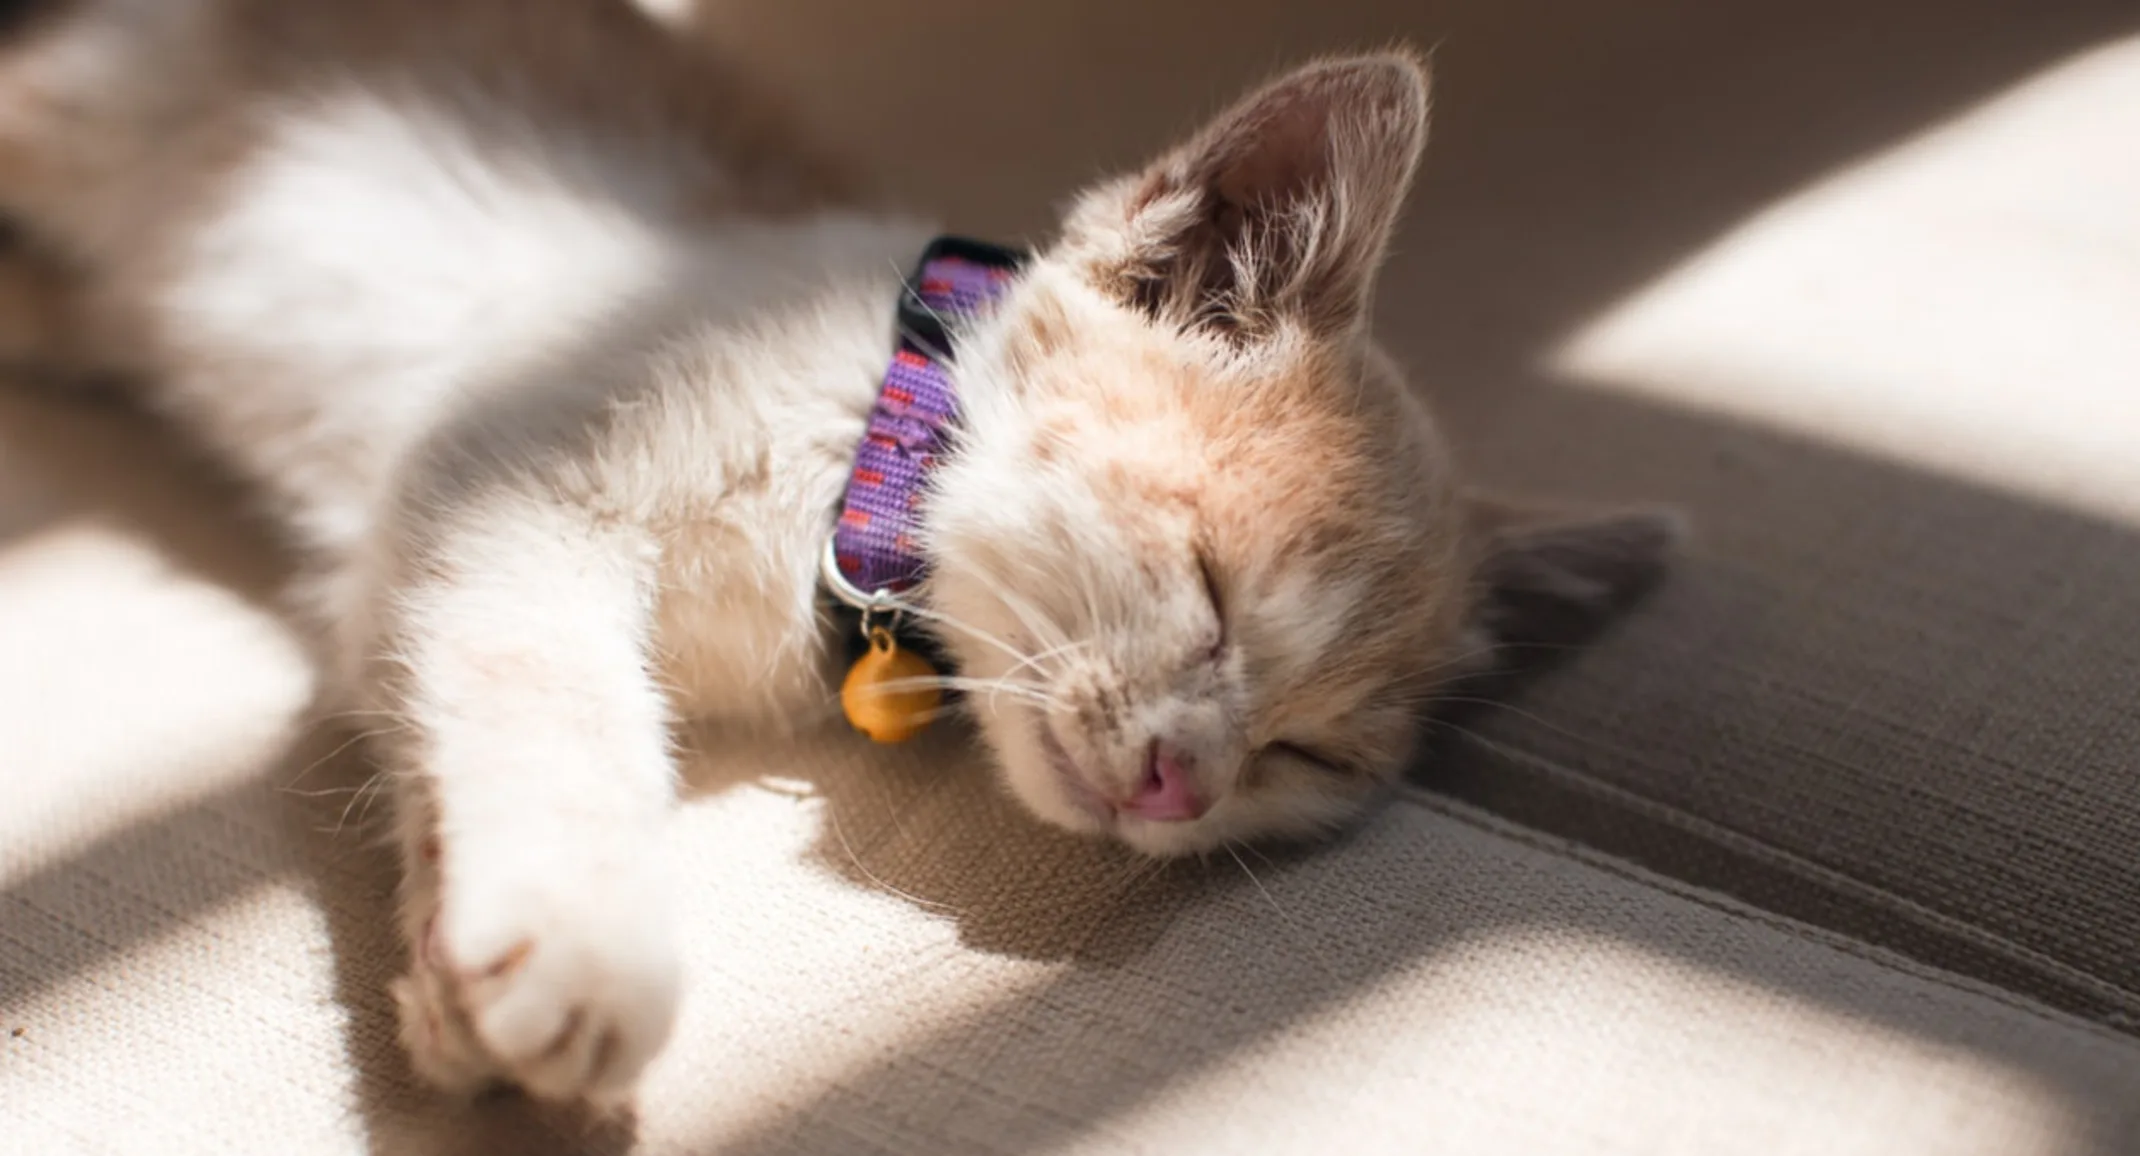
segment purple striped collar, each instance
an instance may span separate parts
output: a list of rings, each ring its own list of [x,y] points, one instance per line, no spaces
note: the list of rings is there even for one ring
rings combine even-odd
[[[960,410],[949,367],[959,324],[993,305],[1009,287],[1025,258],[1020,252],[961,238],[942,236],[931,243],[902,289],[893,355],[861,439],[836,522],[825,549],[822,578],[831,595],[869,620],[880,616],[897,618],[925,576],[926,564],[915,541],[927,477],[945,451]]]

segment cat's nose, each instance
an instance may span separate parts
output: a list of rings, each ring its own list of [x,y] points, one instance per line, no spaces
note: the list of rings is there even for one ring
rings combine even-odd
[[[1159,822],[1186,822],[1202,817],[1209,805],[1196,788],[1192,772],[1193,759],[1162,741],[1155,740],[1147,749],[1143,776],[1133,796],[1118,808],[1121,813]]]

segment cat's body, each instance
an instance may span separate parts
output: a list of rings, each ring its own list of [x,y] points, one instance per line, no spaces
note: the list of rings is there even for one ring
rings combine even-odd
[[[824,178],[779,151],[757,161],[708,150],[732,115],[714,78],[680,68],[667,85],[614,82],[612,72],[676,60],[668,38],[603,4],[354,5],[145,2],[91,7],[80,19],[107,26],[48,30],[78,46],[33,58],[16,74],[8,105],[96,100],[88,118],[43,121],[64,142],[28,140],[0,163],[44,171],[10,180],[8,205],[69,261],[94,273],[96,356],[142,372],[169,413],[275,501],[315,576],[299,598],[322,632],[347,634],[329,653],[359,655],[377,524],[409,501],[394,486],[437,484],[402,464],[457,419],[491,436],[585,424],[626,388],[672,418],[605,430],[609,475],[589,484],[635,504],[663,543],[664,680],[689,714],[767,722],[824,713],[824,642],[811,597],[824,511],[838,496],[885,358],[886,301],[928,230],[822,202]],[[664,389],[642,372],[654,337],[677,337],[674,358],[703,363],[699,376]]]
[[[156,404],[267,495],[303,560],[297,609],[314,627],[340,708],[358,713],[395,780],[412,972],[396,989],[418,1069],[452,1088],[504,1077],[551,1096],[621,1094],[665,1040],[679,989],[653,832],[671,798],[668,723],[683,716],[760,729],[814,724],[830,716],[836,652],[817,583],[820,555],[888,356],[897,285],[931,234],[918,224],[850,205],[727,80],[618,0],[85,0],[52,13],[0,49],[0,207],[42,247],[48,295],[29,294],[40,357],[140,378]],[[975,699],[977,720],[1014,793],[1042,818],[1167,854],[1342,821],[1397,772],[1420,700],[1506,628],[1495,608],[1605,601],[1655,557],[1656,526],[1618,522],[1601,567],[1571,561],[1567,534],[1515,548],[1463,497],[1429,420],[1364,333],[1372,279],[1425,130],[1424,82],[1405,57],[1320,65],[1267,90],[1148,171],[1092,190],[995,318],[966,335],[958,369],[966,425],[928,505],[929,612],[967,674],[1007,688]],[[1161,783],[1190,813],[1151,820],[1135,801]]]

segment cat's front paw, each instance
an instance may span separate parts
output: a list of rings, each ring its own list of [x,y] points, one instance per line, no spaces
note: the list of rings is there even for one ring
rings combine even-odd
[[[468,1092],[490,1083],[510,1082],[545,1098],[613,1103],[623,1100],[671,1033],[680,995],[680,978],[663,884],[648,871],[610,864],[568,864],[561,855],[523,857],[516,870],[476,870],[449,879],[441,902],[414,946],[412,972],[396,986],[404,1042],[420,1075],[451,1091]]]

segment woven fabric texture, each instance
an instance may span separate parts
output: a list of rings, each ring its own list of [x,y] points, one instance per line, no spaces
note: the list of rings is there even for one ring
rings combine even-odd
[[[1439,46],[1434,145],[1379,300],[1383,334],[1443,408],[1465,461],[1492,482],[1542,496],[1684,504],[1698,533],[1674,580],[1592,651],[1556,665],[1509,703],[1449,716],[1412,792],[1343,844],[1306,858],[1221,857],[1151,876],[1116,854],[1038,832],[1002,803],[948,729],[889,753],[844,738],[705,758],[673,836],[689,873],[687,1018],[634,1123],[586,1120],[509,1101],[454,1108],[409,1085],[383,992],[398,967],[369,769],[301,728],[306,666],[268,607],[278,567],[150,432],[123,417],[0,388],[0,1150],[39,1153],[862,1153],[1283,1152],[2076,1154],[2140,1151],[2140,759],[2134,410],[2140,31],[2129,0],[1561,4],[1375,1],[1006,5],[787,0],[706,7],[709,31],[800,105],[819,133],[965,234],[1034,237],[1095,159],[1143,156],[1278,59],[1401,37]]]
[[[67,520],[15,542],[5,569],[8,701],[0,742],[32,758],[8,778],[0,875],[0,1108],[9,1150],[30,1153],[911,1153],[1322,1152],[1967,1153],[2058,1156],[2117,1151],[2140,1130],[2140,1045],[2040,1008],[1633,873],[1418,794],[1399,801],[1345,845],[1305,858],[1226,857],[1150,875],[1115,851],[1037,831],[990,788],[951,732],[894,755],[847,738],[701,758],[672,838],[692,885],[682,919],[691,986],[682,1027],[628,1126],[501,1101],[464,1108],[434,1100],[408,1081],[383,988],[401,963],[390,929],[391,877],[361,763],[316,744],[279,756],[299,711],[296,655],[268,619],[145,536]]]
[[[987,236],[1028,234],[1094,154],[1137,157],[1187,126],[1153,121],[1152,108],[1199,109],[1283,57],[1399,38],[1440,45],[1429,151],[1379,296],[1379,333],[1449,418],[1457,453],[1491,485],[1568,503],[1673,502],[1692,515],[1690,555],[1670,585],[1591,655],[1563,664],[1507,707],[1470,710],[1419,777],[1425,785],[1700,884],[2054,1001],[2124,1031],[2140,1021],[2139,628],[2131,593],[2140,570],[2140,215],[2140,18],[2127,0],[1571,5],[1247,0],[1215,18],[1206,4],[1041,8],[976,17],[946,0],[854,21],[857,48],[828,47],[814,31],[838,0],[721,15],[718,32],[759,46],[840,144],[902,176],[897,192]],[[888,43],[984,62],[995,44],[1071,41],[1136,14],[1136,44],[1069,59],[1029,53],[911,82],[915,107],[946,108],[974,89],[1079,93],[1074,111],[1037,96],[933,120],[931,162],[912,166],[869,63]]]

